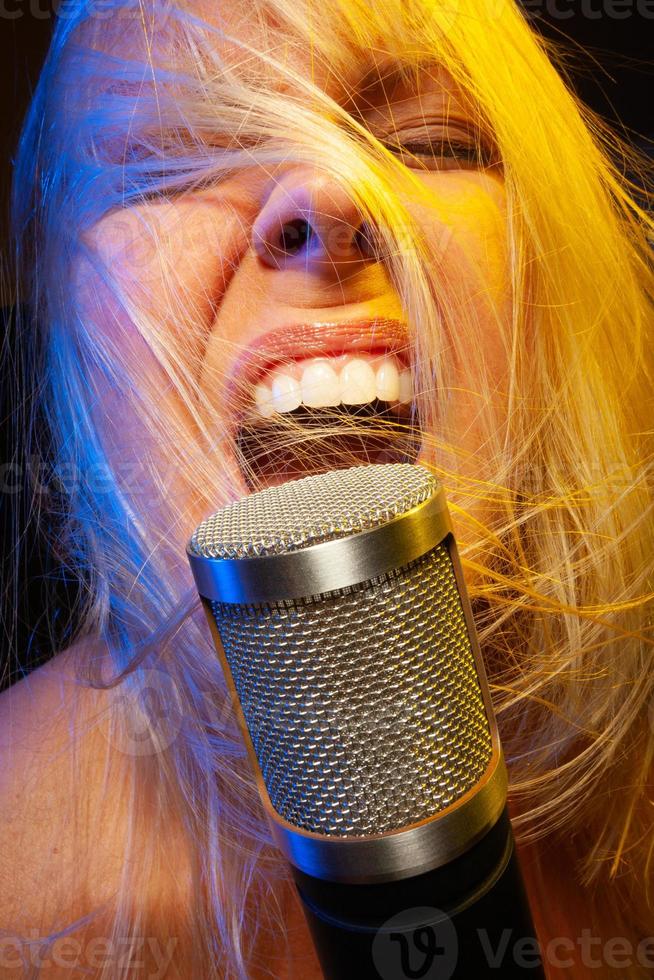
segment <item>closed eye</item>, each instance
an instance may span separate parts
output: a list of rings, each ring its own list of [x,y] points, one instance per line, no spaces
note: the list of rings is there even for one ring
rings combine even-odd
[[[411,139],[381,140],[384,146],[401,157],[403,162],[408,166],[420,169],[437,170],[468,168],[484,168],[492,166],[498,162],[495,153],[483,143],[473,140],[459,140],[440,137],[432,138],[428,137],[424,139]]]

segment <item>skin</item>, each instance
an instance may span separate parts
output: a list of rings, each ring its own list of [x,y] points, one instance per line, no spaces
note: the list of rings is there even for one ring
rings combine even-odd
[[[223,376],[237,350],[252,343],[261,332],[288,323],[401,315],[400,303],[381,262],[357,259],[347,241],[362,219],[352,201],[334,179],[318,169],[288,161],[270,174],[251,169],[227,178],[217,187],[105,216],[89,235],[89,242],[105,262],[119,288],[148,311],[161,336],[193,364],[202,363],[199,384],[210,387]],[[87,843],[62,832],[55,819],[80,783],[64,762],[74,747],[68,725],[74,658],[90,655],[84,646],[57,658],[2,696],[2,796],[8,808],[0,816],[0,863],[11,880],[12,903],[4,914],[8,929],[22,931],[36,926],[41,934],[54,927],[57,910],[77,914],[110,897],[118,878],[125,817],[120,808],[102,809],[102,789],[92,775],[109,747],[99,720],[109,708],[108,694],[77,689],[75,697],[83,734],[76,749],[88,774],[83,786],[102,832]],[[505,192],[501,172],[452,161],[447,167],[415,170],[435,196],[431,210],[408,196],[404,202],[440,256],[443,284],[452,304],[471,307],[481,327],[485,345],[478,355],[461,364],[450,349],[454,382],[450,407],[457,431],[449,433],[464,455],[442,462],[472,474],[484,472],[479,415],[491,410],[502,423],[506,353],[498,322],[507,325],[510,311]],[[465,106],[443,72],[425,74],[417,91],[405,84],[372,88],[359,106],[363,120],[378,134],[393,126],[415,138],[422,116],[440,133],[446,117],[465,119]],[[154,356],[89,267],[78,268],[79,299],[92,329],[108,331],[114,341],[129,346],[142,391],[156,394],[171,418],[192,425]],[[309,198],[320,215],[326,240],[334,231],[342,245],[332,252],[315,255],[300,267],[272,268],[263,262],[255,244],[284,212],[286,221],[293,217],[293,202]],[[167,490],[174,491],[174,477],[169,483],[168,446],[124,424],[124,401],[98,378],[96,405],[114,459],[141,459],[145,441]],[[275,976],[311,979],[321,976],[299,907],[291,893],[286,910],[294,955],[290,968],[277,963]],[[243,479],[227,446],[222,461],[230,482],[238,489]],[[344,80],[318,76],[313,78],[336,98],[345,99]],[[486,373],[496,393],[492,406],[482,404],[476,394]],[[180,547],[203,514],[189,503],[188,524],[179,529]],[[41,885],[45,867],[52,880],[65,882],[44,904]],[[224,7],[224,16],[252,42],[247,25],[234,23],[236,8]],[[82,867],[83,882],[73,886],[62,870]],[[36,748],[55,739],[59,762]],[[148,228],[155,223],[164,245],[154,250]],[[220,426],[220,397],[215,398],[215,425]],[[300,66],[294,54],[294,67],[310,73],[309,58]],[[176,957],[182,978],[184,957],[181,947]],[[69,976],[52,970],[47,976]],[[157,899],[166,893],[163,881]],[[152,478],[143,470],[140,481]]]
[[[289,324],[403,316],[400,301],[383,263],[357,251],[354,236],[363,219],[349,195],[334,177],[314,166],[289,161],[265,170],[253,166],[221,180],[218,186],[107,214],[87,237],[120,291],[148,313],[163,344],[172,345],[211,401],[211,412],[202,420],[211,432],[227,432],[225,383],[238,355],[266,332]],[[484,472],[485,445],[480,422],[491,412],[501,427],[506,411],[505,379],[508,365],[504,337],[511,316],[506,231],[506,196],[500,167],[487,168],[459,156],[434,159],[425,154],[418,161],[400,157],[433,195],[430,208],[409,189],[401,198],[439,262],[439,294],[454,312],[454,323],[445,327],[442,354],[452,372],[447,415],[436,437],[454,445],[456,452],[435,451],[426,440],[420,458],[476,479]],[[418,86],[390,78],[383,53],[364,91],[354,88],[360,68],[348,79],[337,79],[293,50],[293,65],[339,100],[381,139],[394,136],[404,143],[471,139],[464,128],[472,116],[461,93],[441,69],[425,70]],[[131,352],[137,389],[165,404],[165,412],[191,433],[195,427],[150,349],[93,271],[81,264],[78,291],[86,320]],[[156,464],[158,489],[143,494],[153,477],[142,470],[138,479],[140,509],[163,488],[177,495],[166,443],[138,430],[138,412],[126,428],[123,398],[98,378],[98,421],[118,470],[131,458],[140,468],[144,442]],[[264,260],[262,244],[284,222],[300,218],[310,205],[323,246],[280,269]],[[482,356],[459,355],[451,341],[458,310],[474,317],[483,339]],[[248,490],[228,440],[221,440],[218,452],[233,495]],[[206,514],[207,502],[188,500],[185,524],[177,529],[181,554],[189,532]],[[229,29],[255,44],[249,24],[235,21],[237,8],[221,7]],[[490,380],[491,403],[479,395],[484,377]],[[483,505],[465,502],[476,518],[483,520]],[[291,88],[286,81],[271,82],[284,91]]]

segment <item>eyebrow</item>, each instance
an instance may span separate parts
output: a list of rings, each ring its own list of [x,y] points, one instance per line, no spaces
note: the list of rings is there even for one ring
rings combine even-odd
[[[396,58],[387,57],[367,66],[353,88],[359,97],[364,93],[369,93],[375,96],[404,79],[406,75],[406,71],[410,66],[408,62],[404,62]]]
[[[442,67],[435,59],[427,59],[418,64],[396,57],[387,56],[366,66],[353,86],[351,92],[351,99],[360,111],[367,106],[372,107],[382,98],[388,101],[399,82],[416,83],[416,71],[435,69]]]

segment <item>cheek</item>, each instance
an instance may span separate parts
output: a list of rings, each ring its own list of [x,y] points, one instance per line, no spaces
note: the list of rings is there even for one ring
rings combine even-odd
[[[241,240],[241,219],[229,203],[200,194],[191,198],[143,206],[111,214],[99,223],[89,237],[91,247],[109,277],[107,285],[141,337],[144,346],[141,370],[151,367],[153,357],[181,361],[187,370],[200,363],[215,312],[238,261]],[[111,331],[111,323],[108,317],[104,327]],[[87,283],[84,292],[88,296],[91,283]]]
[[[134,463],[129,475],[130,486],[142,491],[171,470],[168,445],[194,445],[196,433],[190,406],[196,406],[196,383],[215,311],[238,260],[237,253],[241,243],[240,222],[232,208],[204,198],[187,202],[173,201],[110,213],[87,234],[86,241],[91,257],[80,260],[73,276],[80,321],[90,335],[91,344],[116,374],[112,379],[103,371],[96,371],[90,381],[93,397],[92,410],[106,450],[118,473]]]
[[[482,173],[453,172],[444,174],[435,174],[426,180],[435,194],[435,207],[432,219],[438,231],[434,241],[437,264],[447,296],[457,307],[463,305],[475,310],[486,321],[504,322],[510,306],[510,269],[508,260],[506,202],[504,189],[498,178]]]
[[[444,333],[439,377],[435,383],[441,390],[442,413],[434,424],[441,443],[429,454],[449,471],[476,478],[486,469],[507,422],[507,397],[511,320],[511,274],[507,241],[506,200],[501,181],[489,174],[462,172],[429,175],[426,180],[434,194],[434,210],[430,215],[427,229],[434,252],[435,291],[442,304]]]
[[[485,375],[490,383],[499,384],[507,368],[507,343],[511,321],[511,276],[507,242],[506,198],[503,186],[498,178],[484,173],[452,172],[426,177],[434,194],[435,206],[426,228],[434,251],[436,287],[444,308],[447,354],[459,380],[473,384]]]

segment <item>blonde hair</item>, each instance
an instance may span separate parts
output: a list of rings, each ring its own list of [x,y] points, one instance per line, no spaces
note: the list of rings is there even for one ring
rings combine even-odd
[[[227,37],[187,5],[149,1],[136,6],[117,3],[100,19],[82,7],[59,24],[23,135],[16,179],[14,207],[25,296],[38,314],[47,357],[41,396],[52,434],[55,477],[70,471],[57,547],[87,585],[78,636],[106,640],[121,685],[133,686],[152,737],[153,753],[124,756],[135,840],[143,828],[157,826],[132,882],[127,861],[112,919],[114,935],[142,934],[157,921],[155,882],[171,837],[183,842],[195,899],[184,923],[193,977],[248,977],[261,931],[282,929],[280,896],[286,874],[270,842],[207,631],[194,599],[179,542],[193,530],[191,515],[208,513],[230,497],[193,337],[172,337],[141,300],[122,292],[92,246],[92,231],[104,215],[175,193],[212,185],[248,166],[271,167],[290,158],[319,166],[343,183],[365,219],[377,227],[388,272],[416,334],[415,368],[422,433],[465,534],[463,554],[510,773],[515,829],[522,841],[565,834],[576,839],[577,877],[590,886],[613,881],[602,899],[615,920],[636,933],[647,928],[651,856],[652,662],[653,523],[652,518],[652,271],[647,163],[571,93],[550,49],[511,0],[335,0],[330,6],[286,0],[251,0],[247,14],[257,45]],[[497,146],[506,190],[512,315],[497,325],[509,362],[506,421],[480,411],[486,471],[476,480],[438,462],[445,450],[455,459],[461,448],[438,439],[436,418],[447,418],[449,365],[439,341],[453,316],[438,288],[439,263],[402,202],[400,187],[431,206],[428,190],[340,104],[274,54],[306,50],[337,79],[379,49],[403,61],[408,77],[430,63],[441,63],[477,109],[479,126]],[[119,470],[104,441],[103,398],[118,391],[128,407],[140,493]],[[137,696],[154,670],[178,705],[176,736],[160,744],[147,700]],[[468,351],[485,350],[481,325],[471,316],[448,335],[465,365]],[[157,384],[138,375],[138,348],[128,339],[128,322],[159,364]],[[166,494],[157,455],[140,454],[141,439],[170,453],[175,469],[175,494]],[[171,273],[167,298],[173,320],[189,318],[188,299],[176,293]],[[93,269],[99,291],[80,300],[79,266]],[[162,378],[181,410],[173,418],[157,396]],[[157,226],[138,219],[153,255],[162,244]],[[287,444],[312,450],[309,436],[289,426]],[[285,78],[301,93],[300,99],[275,90],[272,77]],[[114,738],[119,745],[126,706],[117,700]],[[481,498],[489,518],[481,525],[467,510]],[[491,404],[493,378],[483,378],[479,404]],[[107,295],[112,294],[111,329],[101,329]],[[128,976],[113,964],[100,976]],[[105,682],[88,665],[88,683]]]

